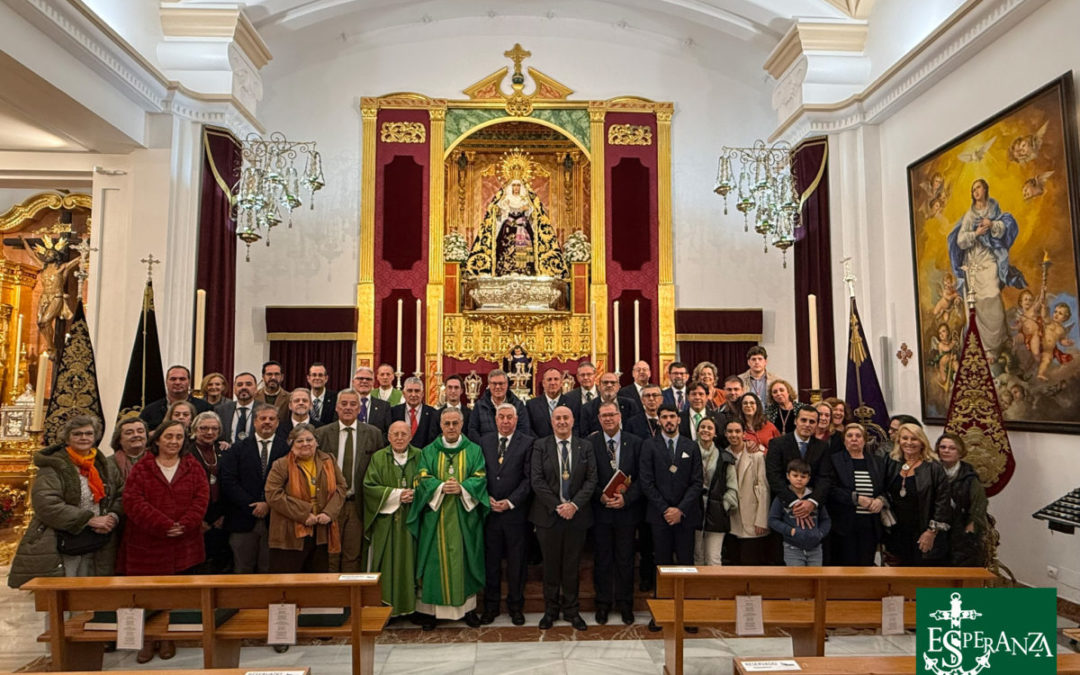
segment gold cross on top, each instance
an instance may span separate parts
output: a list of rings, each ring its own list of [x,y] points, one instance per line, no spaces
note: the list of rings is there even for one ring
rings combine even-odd
[[[149,253],[147,257],[140,260],[140,262],[146,264],[148,269],[148,281],[152,281],[152,270],[154,265],[162,262],[161,260],[154,257],[152,253]]]
[[[531,57],[531,52],[523,49],[519,43],[515,43],[514,47],[510,50],[504,52],[504,56],[511,59],[514,63],[515,70],[515,74],[521,74],[521,63],[526,58]]]

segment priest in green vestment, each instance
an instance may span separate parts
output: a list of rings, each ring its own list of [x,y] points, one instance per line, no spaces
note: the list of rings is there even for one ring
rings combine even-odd
[[[422,590],[415,609],[429,617],[421,624],[425,630],[433,629],[435,619],[464,619],[472,628],[480,625],[479,616],[475,613],[476,593],[484,587],[485,576],[483,525],[489,505],[486,483],[485,458],[480,447],[461,435],[463,418],[459,410],[446,409],[440,419],[442,435],[422,450],[419,462],[414,504],[409,513],[408,526],[418,541],[416,576]]]
[[[392,606],[392,617],[410,614],[415,610],[416,592],[416,539],[406,524],[414,497],[421,450],[410,444],[411,434],[409,425],[400,421],[392,423],[388,431],[389,446],[378,451],[371,458],[363,483],[364,512],[365,516],[364,531],[368,539],[367,571],[381,573],[380,583],[384,602]]]

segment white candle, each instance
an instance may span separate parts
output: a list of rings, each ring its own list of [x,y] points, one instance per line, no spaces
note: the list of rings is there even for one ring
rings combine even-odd
[[[641,360],[640,351],[640,301],[635,299],[634,304],[634,361],[635,365]]]
[[[402,372],[402,337],[403,315],[403,299],[399,298],[397,302],[397,327],[396,350],[396,368],[398,372]]]
[[[198,289],[196,295],[195,343],[194,370],[194,377],[193,386],[200,387],[203,378],[205,349],[205,329],[206,307],[206,291],[202,289]]]
[[[416,301],[416,366],[415,373],[422,373],[422,338],[421,334],[422,314],[422,303],[419,297]]]
[[[592,322],[591,329],[592,327],[591,344],[591,361],[595,367],[597,360],[597,319],[596,304],[594,301],[591,308],[592,310]]]
[[[44,419],[44,396],[50,360],[47,353],[43,352],[39,357],[38,363],[37,382],[37,387],[35,393],[35,401],[31,427],[34,431],[43,429]]]
[[[820,388],[819,371],[818,336],[818,326],[817,303],[816,295],[810,294],[807,299],[808,303],[810,350],[811,388],[816,390]]]
[[[18,385],[21,346],[23,323],[23,316],[21,311],[18,316],[15,347],[12,383],[12,387],[14,391],[14,396],[12,396],[12,401],[19,394]]]
[[[613,307],[613,341],[614,351],[613,372],[620,372],[620,337],[619,312],[620,302],[615,300]]]

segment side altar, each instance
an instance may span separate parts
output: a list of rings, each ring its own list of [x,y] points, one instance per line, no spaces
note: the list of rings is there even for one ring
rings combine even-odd
[[[671,206],[670,126],[674,105],[631,96],[600,100],[574,100],[572,89],[523,62],[532,55],[517,44],[503,55],[513,62],[464,89],[465,99],[449,101],[409,92],[362,98],[363,148],[357,343],[357,365],[391,364],[401,373],[422,375],[434,402],[444,377],[508,367],[515,355],[526,355],[534,374],[552,366],[573,372],[580,360],[593,360],[600,371],[622,371],[626,383],[634,360],[644,359],[664,370],[675,352]]]

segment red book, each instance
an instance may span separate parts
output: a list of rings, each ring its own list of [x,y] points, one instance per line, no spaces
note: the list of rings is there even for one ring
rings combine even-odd
[[[617,470],[603,490],[603,494],[610,499],[614,497],[617,492],[624,492],[629,485],[630,479],[627,475],[620,470]]]

